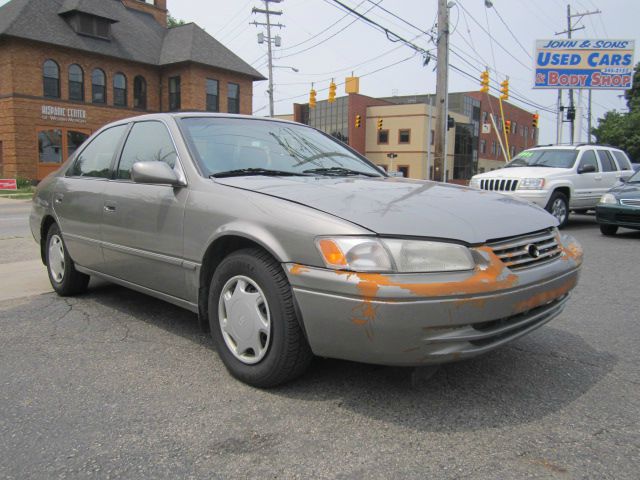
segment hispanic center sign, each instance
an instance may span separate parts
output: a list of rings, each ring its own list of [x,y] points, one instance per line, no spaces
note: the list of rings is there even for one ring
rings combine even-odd
[[[626,89],[631,88],[633,76],[634,62],[634,40],[579,39],[536,40],[535,65],[535,79],[534,88],[609,89]]]

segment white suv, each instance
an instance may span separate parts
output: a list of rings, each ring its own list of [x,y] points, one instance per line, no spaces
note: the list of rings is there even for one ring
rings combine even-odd
[[[607,146],[582,144],[571,146],[552,145],[532,148],[522,152],[500,169],[476,175],[471,179],[470,187],[499,192],[532,202],[544,208],[556,217],[561,227],[567,224],[570,210],[582,213],[595,207],[602,195],[612,187],[622,177],[628,177],[634,173],[627,155],[621,150]]]

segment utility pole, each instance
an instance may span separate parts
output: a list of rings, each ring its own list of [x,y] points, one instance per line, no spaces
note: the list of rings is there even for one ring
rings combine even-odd
[[[571,15],[571,8],[569,4],[567,6],[567,30],[562,32],[557,32],[556,35],[561,35],[566,33],[570,40],[572,37],[572,32],[585,29],[585,26],[577,27],[578,23],[586,16],[596,14],[601,14],[600,10],[580,12]],[[574,131],[575,115],[569,119],[570,123],[570,143],[574,144],[574,139],[575,129]],[[573,89],[569,89],[569,112],[575,112],[575,109],[573,95]],[[572,18],[577,18],[574,24]]]
[[[588,91],[588,124],[587,143],[591,145],[592,118],[592,91],[590,88]]]
[[[255,7],[252,10],[252,14],[260,13],[264,14],[266,18],[266,22],[259,22],[255,21],[250,23],[256,26],[266,26],[267,32],[266,39],[263,34],[258,34],[258,43],[267,42],[268,54],[268,84],[269,106],[270,117],[274,117],[273,74],[273,68],[272,45],[279,46],[281,41],[279,36],[272,38],[271,33],[271,27],[277,27],[282,28],[285,26],[279,23],[275,24],[271,24],[271,15],[279,16],[283,14],[283,11],[270,10],[269,5],[271,3],[280,3],[284,0],[262,0],[265,5],[265,9],[259,9]]]
[[[436,99],[437,110],[436,115],[435,141],[434,148],[434,171],[433,180],[438,181],[442,181],[445,177],[444,169],[446,164],[447,121],[448,111],[448,72],[449,32],[449,10],[447,4],[447,0],[438,0],[438,13],[437,62]]]

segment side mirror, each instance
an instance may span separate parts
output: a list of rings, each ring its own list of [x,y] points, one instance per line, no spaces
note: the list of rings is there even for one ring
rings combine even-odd
[[[627,176],[622,176],[618,178],[619,181],[623,183],[626,183],[629,179],[631,177]]]
[[[577,173],[580,174],[587,173],[591,173],[596,172],[596,168],[595,165],[591,164],[589,164],[579,167]]]
[[[146,184],[159,184],[170,185],[176,187],[184,186],[184,184],[178,177],[173,169],[166,163],[158,161],[153,161],[149,162],[137,162],[132,165],[131,176],[134,182]]]

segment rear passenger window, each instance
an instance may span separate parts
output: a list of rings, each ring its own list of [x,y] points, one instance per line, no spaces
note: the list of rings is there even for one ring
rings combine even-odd
[[[606,150],[597,150],[601,161],[602,167],[603,172],[608,172],[617,170],[616,166],[610,153]]]
[[[123,149],[117,172],[117,178],[122,179],[131,179],[131,169],[134,163],[139,162],[143,162],[158,161],[167,163],[172,168],[175,166],[177,155],[168,131],[163,123],[155,121],[148,121],[135,123],[130,132]]]
[[[595,171],[598,172],[599,170],[594,150],[586,150],[582,155],[579,166],[579,170],[583,168],[588,165],[592,165],[595,167]]]
[[[97,135],[78,156],[67,173],[67,176],[77,176],[99,178],[110,178],[111,166],[116,150],[120,144],[121,139],[127,127],[126,124],[113,127],[106,130]]]
[[[629,160],[623,152],[614,150],[612,152],[615,158],[616,159],[620,170],[632,170],[632,167]]]

